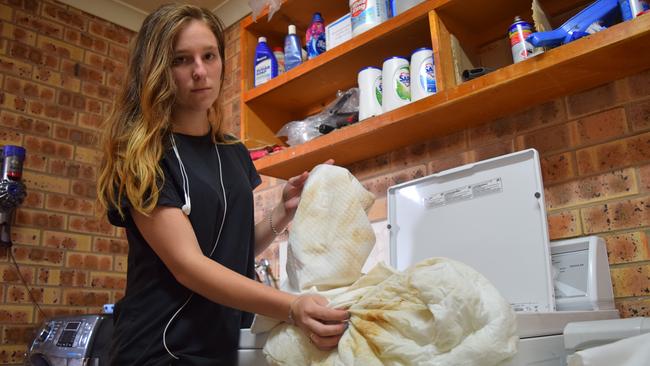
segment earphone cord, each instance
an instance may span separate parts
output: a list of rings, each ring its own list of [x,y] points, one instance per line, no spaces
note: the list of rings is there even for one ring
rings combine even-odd
[[[181,173],[185,204],[183,206],[183,211],[187,216],[190,213],[185,211],[186,206],[191,208],[191,204],[189,196],[189,180],[183,163],[180,157],[174,137],[172,132],[171,137],[172,147],[176,157],[179,164],[179,169]]]
[[[225,223],[227,208],[227,201],[224,183],[223,184],[222,164],[219,151],[217,144],[214,144],[218,160],[220,184],[222,189],[224,204],[224,208],[221,222],[217,237],[209,256],[210,258],[216,249]],[[186,204],[190,203],[189,190],[189,179],[177,148],[172,133],[171,137],[173,149],[178,160],[181,173]],[[189,302],[193,298],[194,292],[191,293],[186,300],[172,316],[166,325],[163,332],[163,345],[168,354],[175,359],[178,360],[178,356],[174,355],[168,347],[166,341],[167,330],[173,321]]]

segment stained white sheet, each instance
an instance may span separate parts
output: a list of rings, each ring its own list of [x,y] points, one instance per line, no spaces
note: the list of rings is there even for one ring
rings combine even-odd
[[[517,341],[515,317],[510,305],[482,275],[464,264],[444,258],[430,258],[400,273],[381,262],[362,277],[361,270],[374,244],[375,236],[366,214],[375,199],[345,168],[321,164],[313,170],[305,186],[289,237],[287,268],[288,281],[282,289],[299,293],[316,292],[328,298],[332,307],[347,307],[351,314],[348,328],[334,351],[324,353],[308,342],[307,336],[297,327],[258,316],[252,328],[253,333],[272,329],[263,350],[270,365],[446,365],[497,365],[515,354]]]

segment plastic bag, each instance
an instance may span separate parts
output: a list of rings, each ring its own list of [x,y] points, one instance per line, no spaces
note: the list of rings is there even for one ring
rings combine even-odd
[[[269,22],[276,11],[280,9],[281,4],[282,0],[249,0],[248,3],[252,11],[252,15],[253,21],[256,21],[257,17],[261,14],[264,9],[268,6],[268,18]]]
[[[323,117],[321,114],[313,116],[301,121],[293,121],[286,124],[276,133],[276,136],[283,136],[287,137],[287,145],[293,146],[301,144],[321,135],[318,128],[322,121]]]
[[[347,125],[358,121],[358,115],[359,95],[358,88],[352,88],[344,92],[338,92],[335,100],[325,107],[324,111],[300,121],[293,121],[285,124],[275,135],[287,137],[287,144],[292,146],[301,144],[321,135],[328,133],[337,128],[343,127]]]
[[[359,88],[352,88],[344,92],[337,92],[337,98],[325,108],[323,112],[326,116],[319,127],[320,133],[325,134],[331,132],[333,129],[340,128],[353,123],[358,122],[359,100]]]

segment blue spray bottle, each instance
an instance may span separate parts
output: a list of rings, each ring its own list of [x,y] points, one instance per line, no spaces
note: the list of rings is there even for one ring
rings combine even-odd
[[[268,45],[265,37],[259,37],[255,53],[255,61],[254,86],[256,87],[270,80],[278,75],[278,66],[276,58]]]
[[[302,63],[302,51],[300,41],[296,33],[296,29],[295,25],[288,25],[288,33],[285,39],[284,48],[284,52],[285,70],[288,71]]]

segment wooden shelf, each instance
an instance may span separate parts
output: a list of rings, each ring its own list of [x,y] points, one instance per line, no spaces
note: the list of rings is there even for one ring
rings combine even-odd
[[[551,50],[534,58],[502,68],[482,77],[439,92],[432,96],[395,110],[317,138],[301,145],[295,146],[255,161],[256,168],[262,174],[286,179],[333,157],[339,165],[345,165],[439,136],[491,121],[496,118],[519,111],[540,103],[597,86],[650,68],[650,14],[614,26],[606,30]],[[286,78],[247,94],[245,103],[253,109],[261,97],[275,101],[274,90],[288,83],[303,84],[298,75],[315,80],[327,76],[327,72],[335,72],[339,57],[323,54],[323,64],[315,59],[293,74],[287,73]],[[402,22],[399,17],[385,23],[381,32],[398,31],[411,22],[418,23],[417,18]],[[368,51],[372,48],[373,36],[360,36],[346,43]],[[357,51],[348,49],[338,55],[351,61],[355,58],[346,56]],[[440,5],[436,1],[420,4],[435,7]],[[348,70],[356,73],[357,69],[347,65]],[[280,103],[281,108],[287,108],[285,104]]]
[[[264,11],[255,22],[251,17],[244,18],[242,26],[247,32],[252,33],[256,36],[263,36],[283,39],[287,32],[287,24],[291,24],[295,25],[299,34],[303,34],[310,24],[314,12],[320,12],[324,20],[328,23],[340,17],[349,11],[348,3],[344,1],[326,1],[310,6],[305,6],[304,0],[283,0],[280,9],[273,16],[271,21],[267,21],[267,10]]]
[[[515,14],[531,20],[530,2],[518,0],[493,0],[487,8],[482,0],[428,0],[327,52],[256,88],[252,87],[253,55],[258,36],[266,36],[272,46],[282,44],[287,24],[296,24],[302,36],[314,11],[320,11],[329,23],[349,11],[345,2],[284,0],[282,7],[269,23],[261,17],[256,24],[249,18],[242,22],[241,49],[242,66],[241,137],[249,148],[282,142],[274,135],[286,122],[298,120],[319,111],[333,99],[337,90],[344,90],[356,86],[357,72],[364,66],[380,66],[385,58],[397,55],[409,56],[414,49],[430,45],[435,53],[438,94],[382,115],[333,132],[258,160],[254,163],[260,173],[286,179],[332,157],[341,165],[345,165],[483,123],[559,97],[591,88],[650,68],[650,47],[644,47],[650,42],[650,16],[644,16],[552,50],[518,64],[512,63],[505,33]],[[553,27],[558,26],[593,0],[539,0]],[[456,67],[452,47],[454,41],[474,64],[498,69],[486,76],[458,85],[457,71],[467,67]]]
[[[413,50],[425,46],[432,46],[429,28],[428,12],[448,0],[427,2],[420,4],[417,8],[385,22],[374,28],[372,32],[366,32],[338,46],[255,88],[242,91],[242,102],[255,113],[264,114],[269,106],[273,106],[274,113],[277,117],[265,115],[264,122],[271,130],[279,130],[284,124],[293,119],[300,119],[321,109],[330,101],[334,99],[336,90],[346,90],[356,86],[358,70],[366,66],[381,67],[384,59],[397,55],[408,57]]]
[[[444,19],[448,29],[458,38],[475,47],[482,46],[498,38],[506,37],[508,28],[513,23],[513,14],[519,16],[533,24],[531,5],[530,1],[512,0],[490,0],[489,6],[485,6],[485,0],[463,0],[461,1],[452,1],[435,8],[439,15]],[[549,20],[554,27],[558,27],[567,20],[566,14],[574,15],[577,11],[594,0],[542,0],[541,4]]]

